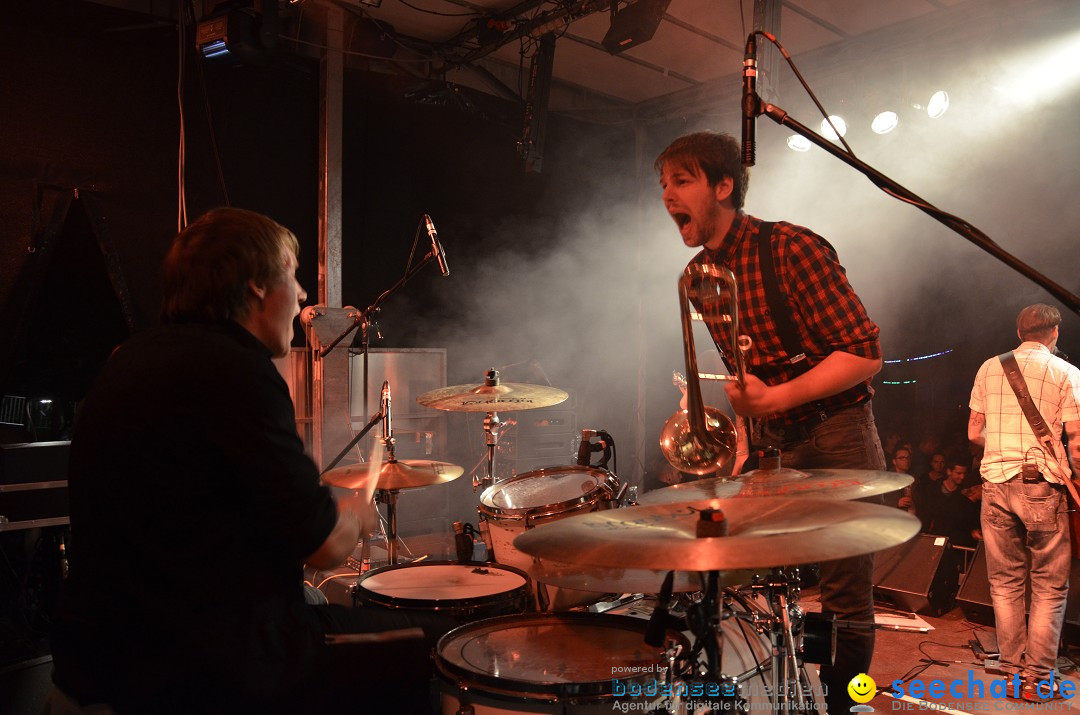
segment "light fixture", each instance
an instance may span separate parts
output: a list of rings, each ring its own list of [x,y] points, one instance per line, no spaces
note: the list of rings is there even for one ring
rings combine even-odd
[[[898,126],[899,121],[899,117],[896,112],[890,111],[883,111],[876,116],[872,121],[871,128],[876,134],[885,134],[890,132]]]
[[[801,152],[806,152],[810,150],[811,146],[811,142],[804,136],[795,134],[788,137],[786,141],[788,147],[794,151]]]
[[[241,0],[241,2],[218,2],[212,11],[197,23],[196,44],[204,58],[211,59],[231,60],[254,64],[267,62],[277,42],[278,26],[278,8],[276,2],[262,2],[257,5],[251,0]]]
[[[822,120],[821,127],[821,131],[824,137],[832,141],[837,141],[841,136],[845,136],[847,131],[847,126],[845,120],[838,115],[830,115],[827,120]],[[835,126],[835,131],[832,127]]]
[[[940,118],[949,108],[949,97],[947,92],[943,90],[938,90],[931,96],[926,109],[928,116],[932,119]]]
[[[652,39],[671,0],[638,0],[613,14],[609,29],[600,43],[613,55]]]

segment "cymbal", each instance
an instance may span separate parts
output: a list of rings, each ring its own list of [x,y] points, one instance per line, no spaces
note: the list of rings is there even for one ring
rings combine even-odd
[[[419,404],[441,410],[463,412],[483,412],[523,410],[546,407],[561,403],[568,398],[568,392],[552,387],[522,383],[510,383],[504,382],[499,384],[458,385],[432,390],[415,398]]]
[[[448,463],[429,460],[397,460],[384,462],[381,468],[376,488],[386,490],[396,490],[428,486],[452,481],[462,475],[465,470],[460,466]],[[351,489],[361,488],[367,480],[370,464],[360,463],[334,468],[322,476],[322,481],[328,485]]]
[[[816,469],[798,470],[782,468],[778,469],[757,469],[740,476],[712,478],[678,484],[648,492],[638,499],[639,504],[674,503],[717,498],[768,497],[810,497],[843,500],[851,500],[893,492],[911,484],[914,480],[911,476],[894,472],[854,469]]]
[[[663,570],[585,566],[548,561],[543,561],[529,566],[528,573],[534,580],[559,587],[601,593],[637,593],[652,594],[659,593],[667,572]],[[704,591],[700,571],[675,571],[673,583],[673,593]],[[721,572],[722,582],[726,585],[750,583],[758,573],[767,573],[768,569],[745,569]]]
[[[805,498],[762,497],[755,499],[719,499],[673,504],[657,504],[599,511],[570,517],[533,528],[514,538],[514,547],[527,554],[559,562],[582,565],[659,570],[677,569],[694,571],[752,569],[826,561],[879,551],[905,542],[919,532],[920,520],[903,510],[863,502]],[[721,509],[729,526],[726,536],[696,536],[702,509]]]

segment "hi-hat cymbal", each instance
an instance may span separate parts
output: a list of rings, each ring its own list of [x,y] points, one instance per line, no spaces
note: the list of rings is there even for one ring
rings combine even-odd
[[[810,497],[843,500],[851,500],[893,492],[911,484],[914,478],[901,473],[855,469],[816,469],[798,470],[782,468],[778,469],[758,469],[741,476],[712,478],[678,484],[649,492],[639,497],[639,504],[675,503],[718,498],[767,497]]]
[[[606,510],[577,515],[533,528],[516,537],[513,545],[522,552],[552,561],[593,566],[686,571],[758,569],[831,560],[879,551],[903,543],[919,532],[920,520],[903,510],[861,502],[822,499],[762,497],[757,499],[720,499],[674,504],[659,504]],[[727,536],[697,536],[700,514],[703,509],[721,509],[727,521]]]
[[[522,410],[546,407],[559,404],[568,398],[568,393],[554,387],[521,383],[504,383],[494,385],[482,384],[453,386],[432,390],[415,398],[419,404],[442,410],[464,412],[486,412]]]
[[[662,570],[586,566],[547,561],[532,564],[528,570],[529,575],[536,581],[564,588],[601,593],[637,593],[652,594],[659,593],[667,572]],[[675,571],[673,582],[673,593],[692,592],[704,590],[700,571]],[[721,572],[722,582],[726,585],[750,583],[758,573],[768,573],[768,569],[746,569]]]
[[[397,490],[420,487],[449,482],[461,476],[465,470],[460,466],[448,463],[429,460],[396,460],[384,462],[381,467],[376,488],[386,490]],[[359,489],[366,483],[370,465],[365,463],[361,463],[334,468],[322,476],[322,481],[327,484],[348,489]]]

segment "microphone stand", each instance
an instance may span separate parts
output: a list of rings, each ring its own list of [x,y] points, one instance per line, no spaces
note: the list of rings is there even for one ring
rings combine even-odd
[[[368,413],[368,330],[374,316],[380,311],[382,303],[405,284],[408,280],[426,265],[438,257],[433,248],[415,265],[407,270],[405,274],[394,284],[378,296],[372,304],[354,316],[352,324],[333,340],[319,351],[319,357],[323,358],[356,328],[362,326],[363,339],[361,345],[363,365],[363,412],[366,417]]]
[[[841,149],[812,130],[791,118],[785,110],[773,104],[762,102],[758,95],[754,94],[756,114],[763,114],[779,125],[789,128],[855,169],[888,194],[900,200],[911,204],[1042,287],[1075,313],[1080,314],[1080,298],[1006,251],[981,231],[966,221],[939,209],[867,164]]]

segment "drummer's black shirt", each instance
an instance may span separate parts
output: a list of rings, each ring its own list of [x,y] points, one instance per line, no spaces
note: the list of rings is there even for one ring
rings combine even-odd
[[[303,679],[323,633],[304,606],[301,563],[322,544],[335,526],[336,510],[329,490],[319,484],[316,468],[303,451],[288,390],[263,344],[236,323],[165,325],[130,340],[115,351],[80,409],[71,449],[69,484],[71,514],[70,572],[54,632],[55,681],[69,694],[85,703],[108,701],[119,711],[184,710],[191,703],[268,702]]]

